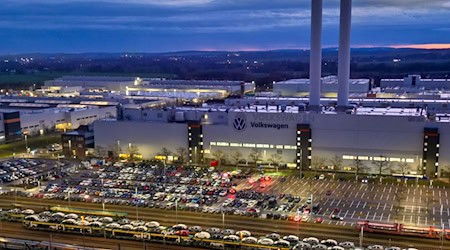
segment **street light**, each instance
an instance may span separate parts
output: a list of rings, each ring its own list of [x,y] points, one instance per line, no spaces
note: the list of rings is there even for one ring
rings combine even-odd
[[[176,217],[176,224],[178,224],[178,199],[179,198],[175,199],[175,203]]]
[[[138,194],[138,189],[136,186],[135,188],[136,204],[136,220],[140,219],[139,218],[138,207],[140,206],[138,206],[139,204],[139,200],[137,196]]]
[[[26,152],[27,154],[29,150],[28,149],[27,136],[28,138],[27,134],[24,135],[25,139],[26,148]]]

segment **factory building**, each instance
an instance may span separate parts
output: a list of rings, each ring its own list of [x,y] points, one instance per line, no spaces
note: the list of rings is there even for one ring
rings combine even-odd
[[[138,77],[122,77],[100,76],[64,76],[57,79],[46,81],[44,85],[47,87],[53,86],[66,87],[72,87],[95,88],[104,88],[113,91],[126,91],[126,87],[135,85],[139,85],[143,80]]]
[[[0,109],[0,142],[10,142],[21,139],[21,123],[20,116],[19,112],[9,111],[1,111]]]
[[[310,93],[311,83],[311,79],[292,79],[285,81],[277,82],[273,84],[273,92],[280,96],[293,97],[308,97]],[[338,80],[337,76],[330,76],[321,78],[320,82],[321,94],[322,97],[337,97],[338,89]],[[360,94],[366,95],[370,88],[370,79],[351,79],[349,82],[350,86],[349,87],[350,94],[362,95]]]

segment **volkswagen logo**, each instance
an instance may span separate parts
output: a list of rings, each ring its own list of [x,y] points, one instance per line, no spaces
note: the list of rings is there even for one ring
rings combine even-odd
[[[236,116],[233,122],[233,126],[236,130],[241,131],[245,129],[246,127],[246,122],[245,117],[241,116]]]

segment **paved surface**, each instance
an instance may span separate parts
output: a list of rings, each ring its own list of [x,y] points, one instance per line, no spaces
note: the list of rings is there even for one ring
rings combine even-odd
[[[344,218],[344,223],[352,225],[359,220],[367,220],[380,222],[399,223],[426,226],[433,225],[440,228],[443,224],[445,228],[450,228],[450,219],[449,190],[444,188],[424,186],[422,185],[405,185],[404,183],[388,184],[378,184],[376,179],[373,183],[366,184],[357,182],[343,182],[335,180],[323,180],[301,179],[291,176],[286,178],[286,182],[281,182],[281,178],[273,178],[266,188],[261,188],[257,185],[254,189],[261,192],[277,194],[284,193],[301,196],[304,204],[309,196],[313,193],[313,203],[320,203],[319,216],[328,217],[336,207],[340,210],[337,215]]]
[[[144,208],[139,208],[139,218],[146,220],[156,220],[164,225],[169,226],[179,223],[183,223],[187,225],[199,225],[205,228],[212,227],[217,227],[230,228],[238,230],[250,230],[254,235],[259,236],[265,235],[274,232],[284,235],[294,234],[303,237],[308,237],[313,236],[322,239],[332,238],[341,241],[348,241],[359,242],[359,232],[353,228],[348,226],[340,226],[325,224],[303,223],[297,223],[292,221],[280,220],[271,220],[259,218],[229,215],[228,214],[222,222],[222,214],[203,214],[186,211],[180,211],[176,212],[171,210]],[[379,244],[387,246],[391,245],[405,247],[414,247],[420,249],[439,249],[440,245],[440,240],[395,236],[391,236],[376,234],[365,234],[364,245]],[[128,213],[130,218],[135,218],[136,212],[136,208],[128,206],[121,206],[111,205],[106,208],[115,211],[124,212]],[[72,202],[72,206],[77,207],[95,209],[101,209],[102,204]],[[18,197],[16,201],[26,207],[36,204],[36,200],[31,198]],[[2,196],[0,200],[0,207],[9,206],[14,203],[14,197],[6,196]],[[66,201],[48,200],[45,205],[51,206],[59,204],[64,205],[68,205]],[[450,249],[450,241],[445,241],[443,249]],[[40,207],[38,204],[34,206]]]

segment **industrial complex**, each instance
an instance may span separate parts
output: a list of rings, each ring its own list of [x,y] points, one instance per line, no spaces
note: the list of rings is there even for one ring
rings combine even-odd
[[[240,81],[216,81],[174,80],[132,77],[64,77],[46,82],[45,86],[29,95],[4,95],[0,97],[0,141],[10,141],[19,139],[24,135],[36,135],[55,130],[75,130],[84,125],[90,125],[89,132],[71,133],[72,137],[89,134],[89,147],[94,147],[97,153],[103,156],[114,156],[135,154],[144,159],[163,158],[169,160],[185,159],[191,164],[207,164],[214,159],[223,163],[254,166],[280,166],[305,170],[335,170],[352,172],[359,171],[389,175],[398,174],[416,176],[437,177],[450,170],[450,127],[449,105],[450,81],[446,79],[424,79],[419,75],[411,75],[401,79],[382,79],[380,86],[376,87],[371,79],[350,79],[351,1],[341,0],[339,52],[339,65],[337,76],[323,76],[321,72],[322,62],[322,1],[312,1],[310,79],[294,79],[274,83],[272,92],[268,95],[255,94],[255,83]],[[69,157],[83,157],[83,151],[67,150],[71,141],[66,134],[64,146]]]

